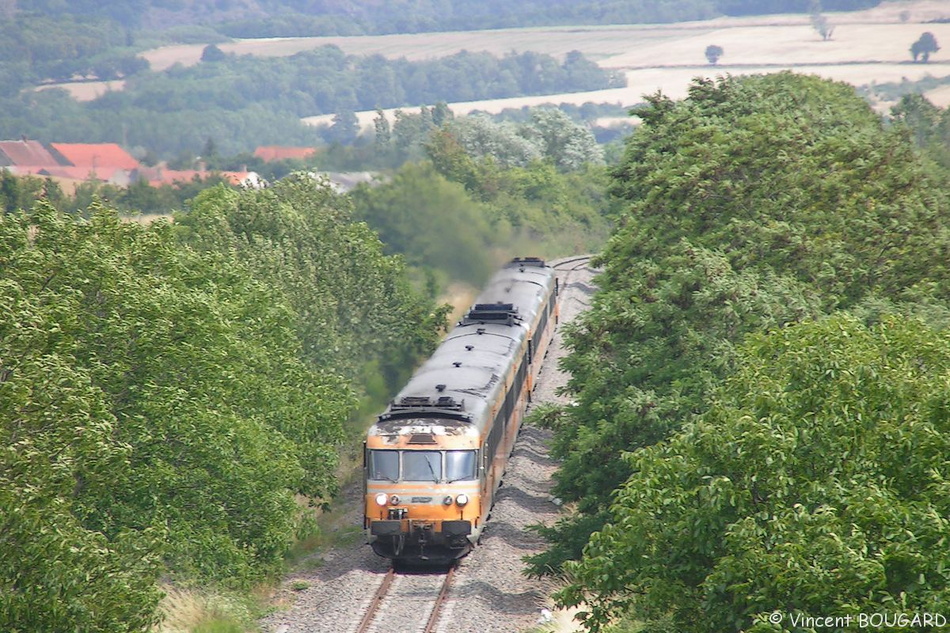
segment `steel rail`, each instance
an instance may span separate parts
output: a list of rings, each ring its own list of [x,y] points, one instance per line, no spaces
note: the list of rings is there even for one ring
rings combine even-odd
[[[387,572],[368,605],[358,626],[355,633],[368,633],[376,619],[383,601],[387,596],[396,576],[395,569],[390,568]],[[444,604],[447,598],[450,585],[457,565],[452,565],[445,574],[439,591],[435,598],[432,609],[421,633],[434,633]]]
[[[372,598],[370,603],[366,610],[360,623],[356,630],[356,633],[366,633],[375,618],[383,599],[387,594],[395,576],[394,568],[390,568],[384,577],[382,582]]]
[[[449,568],[446,574],[432,611],[423,630],[423,633],[434,633],[441,611],[446,599],[452,578],[454,575],[457,565],[453,563]]]
[[[564,270],[569,265],[581,262],[584,264],[570,268],[569,270],[577,270],[582,268],[588,264],[592,256],[589,255],[573,257],[559,260],[551,265],[556,270]]]

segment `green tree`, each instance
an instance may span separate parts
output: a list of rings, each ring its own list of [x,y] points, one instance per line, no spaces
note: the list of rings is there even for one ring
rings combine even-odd
[[[603,151],[589,129],[573,121],[560,110],[552,108],[538,108],[532,110],[530,122],[521,129],[520,133],[540,146],[543,155],[562,171],[579,170],[586,164],[603,164]]]
[[[77,361],[77,341],[86,324],[74,286],[62,287],[62,276],[70,276],[74,249],[88,246],[79,243],[60,251],[47,247],[62,230],[57,212],[47,206],[34,218],[21,213],[0,216],[0,302],[4,316],[0,321],[0,508],[0,630],[21,633],[36,631],[146,631],[156,620],[160,543],[157,531],[121,526],[103,533],[100,514],[117,481],[129,475],[131,447],[117,437],[120,423],[111,408],[110,396],[95,382],[93,369]]]
[[[329,127],[324,135],[325,140],[341,144],[351,144],[355,141],[359,134],[360,129],[358,119],[355,113],[351,111],[343,111],[334,115],[331,126]]]
[[[502,166],[525,166],[542,157],[542,151],[536,139],[529,139],[522,135],[518,125],[511,123],[496,123],[483,114],[456,118],[445,127],[467,155],[475,159],[491,158]]]
[[[310,368],[329,376],[342,376],[352,386],[368,364],[380,363],[391,385],[397,384],[417,361],[434,347],[444,319],[444,311],[409,285],[402,260],[386,256],[378,236],[364,224],[354,221],[351,200],[335,191],[326,180],[316,181],[305,173],[288,176],[266,190],[240,192],[219,188],[205,191],[192,203],[190,212],[180,216],[175,224],[182,228],[183,239],[196,248],[225,254],[233,252],[261,283],[279,289],[297,315],[295,325],[301,346],[300,353]],[[328,461],[318,460],[312,464],[318,490],[332,480],[333,454]],[[339,409],[327,409],[326,423],[346,417]],[[344,402],[349,398],[347,389],[340,387],[335,397]]]
[[[427,163],[415,164],[403,165],[388,182],[360,186],[353,193],[357,217],[378,232],[389,253],[400,253],[410,265],[446,272],[453,279],[463,280],[477,286],[485,281],[494,267],[490,246],[493,235],[486,209],[470,199],[462,186],[446,180]]]
[[[933,611],[950,597],[944,541],[950,531],[945,490],[950,472],[944,457],[950,448],[950,417],[945,383],[950,371],[950,338],[913,319],[886,317],[872,328],[845,314],[755,337],[740,350],[737,373],[712,395],[709,411],[668,442],[629,455],[633,475],[618,492],[608,525],[593,536],[582,561],[566,566],[571,582],[558,596],[562,605],[584,604],[587,630],[600,631],[616,616],[630,614],[652,630],[705,631],[795,631],[791,616],[852,616],[896,610],[907,613]],[[770,623],[768,616],[778,610],[785,618],[781,625]]]
[[[899,102],[891,108],[891,113],[895,120],[905,125],[911,132],[916,143],[920,147],[926,147],[933,140],[939,126],[941,118],[941,110],[922,95],[916,93],[902,96]]]
[[[660,442],[704,410],[710,390],[732,371],[735,345],[752,332],[781,327],[839,309],[861,306],[879,296],[898,301],[927,301],[940,306],[950,291],[950,272],[941,253],[946,246],[946,197],[931,179],[902,128],[888,127],[848,85],[781,72],[773,75],[695,81],[688,98],[677,103],[657,94],[638,113],[644,122],[628,140],[623,162],[613,171],[612,192],[622,201],[617,228],[600,258],[599,293],[577,327],[567,331],[571,353],[563,366],[573,374],[567,388],[576,403],[556,419],[553,453],[564,461],[556,477],[555,493],[580,511],[543,533],[559,547],[531,560],[537,574],[557,569],[564,556],[576,558],[609,504],[611,491],[632,472],[621,454]]]

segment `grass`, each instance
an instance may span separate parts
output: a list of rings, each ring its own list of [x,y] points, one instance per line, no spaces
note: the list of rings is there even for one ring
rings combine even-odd
[[[189,589],[169,585],[162,588],[166,594],[160,606],[164,619],[153,633],[244,633],[257,630],[256,618],[259,608],[254,597],[220,593],[205,589]]]

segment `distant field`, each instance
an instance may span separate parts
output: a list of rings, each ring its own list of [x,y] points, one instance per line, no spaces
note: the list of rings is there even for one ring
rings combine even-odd
[[[541,28],[431,34],[244,40],[218,46],[226,52],[281,57],[332,43],[351,55],[381,54],[389,58],[426,59],[454,54],[462,50],[490,52],[497,55],[528,50],[559,56],[576,49],[602,66],[626,73],[628,88],[581,93],[449,104],[458,115],[475,110],[497,112],[505,108],[552,103],[616,103],[628,107],[642,101],[642,96],[660,91],[676,99],[685,96],[691,78],[773,72],[785,69],[827,77],[857,85],[950,76],[950,23],[929,23],[937,19],[950,19],[950,0],[914,0],[887,2],[871,11],[825,14],[834,29],[832,39],[824,42],[811,26],[808,15],[721,19],[668,25],[626,25],[603,27]],[[154,69],[165,69],[176,63],[188,65],[199,62],[202,45],[164,47],[145,53]],[[928,64],[912,64],[909,47],[925,30],[933,33],[941,47]],[[108,89],[122,89],[115,81],[108,88],[96,83],[65,86],[78,98],[92,98]],[[709,44],[721,45],[725,52],[717,66],[709,66],[703,53]],[[950,89],[940,88],[927,96],[940,106],[950,106]],[[304,118],[313,125],[330,121],[333,115]],[[370,125],[375,112],[358,113],[362,124]]]

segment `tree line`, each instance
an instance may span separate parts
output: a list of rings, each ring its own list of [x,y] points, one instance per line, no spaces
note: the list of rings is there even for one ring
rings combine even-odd
[[[315,145],[319,139],[314,129],[299,122],[305,116],[491,98],[588,90],[622,85],[623,78],[602,70],[579,53],[568,55],[564,62],[531,52],[494,57],[490,55],[463,52],[449,57],[423,62],[345,55],[338,47],[330,46],[284,58],[258,58],[232,55],[191,68],[177,67],[162,73],[144,72],[127,79],[125,90],[110,92],[89,103],[78,103],[61,91],[23,92],[0,101],[0,138],[18,138],[24,135],[44,141],[79,142],[116,142],[169,159],[184,151],[197,152],[210,137],[224,155],[250,151],[260,145]]]
[[[121,220],[113,208],[94,203],[88,221],[58,212],[47,204],[0,217],[0,472],[0,626],[10,632],[144,630],[158,620],[159,580],[202,581],[242,587],[279,569],[302,519],[298,494],[319,503],[331,498],[347,418],[356,409],[358,385],[372,373],[393,386],[434,346],[446,311],[411,285],[400,259],[383,255],[380,240],[365,224],[354,222],[347,199],[308,178],[296,178],[264,191],[207,190],[198,197],[187,217],[145,226]]]
[[[606,0],[555,1],[527,0],[514,4],[497,0],[473,3],[460,0],[412,2],[401,1],[381,5],[376,2],[331,2],[316,0],[259,0],[252,4],[225,3],[208,0],[147,0],[121,1],[74,0],[66,5],[55,0],[18,0],[19,11],[52,14],[62,12],[109,19],[129,29],[153,29],[167,24],[167,11],[173,12],[179,24],[209,24],[222,33],[234,37],[254,37],[373,34],[587,24],[654,23],[708,19],[722,15],[747,15],[777,13],[802,13],[808,11],[808,3],[801,0],[681,0],[614,2]],[[823,4],[826,11],[848,11],[876,6],[880,0],[825,0]]]
[[[587,630],[792,631],[792,616],[846,616],[893,611],[926,612],[945,602],[950,588],[942,542],[950,535],[944,491],[949,424],[944,387],[950,366],[950,271],[946,258],[950,221],[946,168],[932,152],[944,114],[916,98],[906,100],[887,123],[845,84],[787,73],[694,81],[687,98],[677,103],[657,94],[638,113],[644,124],[629,138],[623,159],[611,173],[610,189],[618,201],[617,228],[596,263],[604,267],[591,308],[568,333],[571,407],[548,409],[540,419],[555,430],[553,454],[562,461],[553,493],[577,510],[551,527],[536,527],[551,546],[530,560],[533,574],[562,574],[568,583],[558,595],[560,605],[579,605]]]

